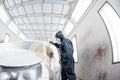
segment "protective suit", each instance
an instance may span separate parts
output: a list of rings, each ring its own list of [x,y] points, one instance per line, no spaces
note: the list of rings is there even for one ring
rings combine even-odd
[[[63,35],[61,31],[57,32],[59,33],[56,33],[55,37],[60,39],[61,44],[60,42],[60,44],[56,43],[52,43],[59,49],[61,58],[60,58],[62,69],[61,73],[62,77],[62,80],[68,80],[66,79],[72,80],[76,80],[76,77],[74,71],[74,64],[73,51],[74,51],[73,48],[72,42],[68,39],[66,39]]]

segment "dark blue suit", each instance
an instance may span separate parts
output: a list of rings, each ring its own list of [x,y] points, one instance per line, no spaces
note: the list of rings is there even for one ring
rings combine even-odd
[[[58,49],[59,47],[61,58],[62,59],[60,59],[62,63],[62,80],[68,80],[66,79],[72,80],[76,80],[76,77],[74,71],[74,64],[73,51],[74,51],[73,48],[72,42],[70,40],[63,37],[63,39],[61,39],[61,44],[59,44],[55,43],[55,45]]]

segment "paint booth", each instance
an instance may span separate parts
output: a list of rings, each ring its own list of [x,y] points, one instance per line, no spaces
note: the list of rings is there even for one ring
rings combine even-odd
[[[120,80],[120,68],[119,70],[120,64],[120,8],[120,0],[0,0],[0,80],[61,80],[61,65],[59,62],[61,56],[59,49],[49,43],[49,41],[56,41],[55,35],[58,31],[62,31],[65,38],[67,38],[72,41],[74,51],[73,53],[74,61],[74,65],[75,65],[74,69],[76,76],[76,80]]]

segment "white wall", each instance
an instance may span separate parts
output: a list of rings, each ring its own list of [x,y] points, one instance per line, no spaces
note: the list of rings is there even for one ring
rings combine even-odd
[[[120,68],[119,70],[120,64],[112,64],[112,50],[109,35],[107,31],[106,27],[103,22],[99,14],[98,15],[98,11],[106,1],[106,0],[98,0],[96,3],[87,15],[74,30],[69,36],[69,38],[71,38],[75,35],[77,36],[77,40],[78,54],[78,63],[76,63],[75,68],[76,73],[77,77],[81,78],[81,80],[119,80],[120,78],[119,73],[120,75]],[[109,1],[119,14],[120,16],[120,0],[107,0],[108,1]],[[103,56],[100,56],[98,50],[100,48],[101,44],[105,46],[106,48],[104,54],[103,52]]]

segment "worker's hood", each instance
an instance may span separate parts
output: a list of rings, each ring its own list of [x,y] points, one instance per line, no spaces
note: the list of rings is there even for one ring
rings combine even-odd
[[[60,39],[62,41],[64,38],[63,33],[60,31],[58,31],[55,36],[55,37]]]

